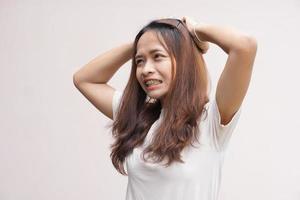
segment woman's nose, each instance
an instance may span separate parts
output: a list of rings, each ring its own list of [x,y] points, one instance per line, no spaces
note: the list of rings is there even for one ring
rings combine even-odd
[[[146,75],[150,73],[153,73],[154,71],[154,66],[152,62],[151,61],[147,61],[144,66],[142,72],[145,76]]]

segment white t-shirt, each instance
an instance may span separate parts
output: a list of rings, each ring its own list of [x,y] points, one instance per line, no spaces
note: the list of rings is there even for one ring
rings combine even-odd
[[[132,153],[126,157],[125,168],[128,174],[128,182],[126,196],[126,200],[217,200],[221,182],[222,166],[226,149],[233,131],[235,128],[241,112],[241,107],[228,124],[224,125],[220,124],[220,115],[214,98],[204,106],[209,110],[206,119],[204,114],[200,123],[200,148],[198,143],[193,143],[198,148],[188,147],[181,152],[182,158],[185,163],[173,162],[168,168],[158,163],[144,162],[141,157],[142,151],[151,139],[163,116],[164,110],[162,110],[159,118],[151,127],[147,135],[143,146],[134,149]],[[113,99],[113,120],[115,120],[116,112],[118,108],[122,92],[116,90]]]

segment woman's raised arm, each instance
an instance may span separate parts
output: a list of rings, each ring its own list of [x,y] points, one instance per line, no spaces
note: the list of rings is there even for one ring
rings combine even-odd
[[[124,44],[114,48],[98,56],[89,62],[73,74],[73,82],[76,87],[96,108],[105,115],[111,119],[113,118],[112,111],[112,100],[115,89],[107,84],[107,83],[118,69],[131,58],[132,54],[133,46],[133,42]]]
[[[254,37],[234,29],[230,27],[218,26],[215,25],[202,23],[202,24],[195,25],[195,32],[200,40],[214,43],[224,50],[228,55],[228,57],[224,68],[218,81],[216,92],[216,99],[221,118],[221,123],[224,125],[229,122],[240,107],[248,89],[251,77],[252,71],[257,49],[257,43]]]

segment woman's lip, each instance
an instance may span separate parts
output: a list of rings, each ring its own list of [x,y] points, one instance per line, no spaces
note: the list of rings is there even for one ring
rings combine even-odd
[[[149,90],[154,90],[158,88],[161,83],[147,87],[146,85],[146,89]]]

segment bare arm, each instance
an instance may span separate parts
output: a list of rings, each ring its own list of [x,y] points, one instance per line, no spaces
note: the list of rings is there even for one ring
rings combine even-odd
[[[112,100],[115,89],[108,85],[107,83],[118,69],[132,57],[132,51],[133,43],[126,43],[110,50],[98,56],[89,62],[77,71],[73,76],[73,80],[74,84],[79,91],[100,111],[105,115],[111,119],[112,119]]]
[[[241,105],[248,89],[251,77],[252,71],[257,49],[257,43],[255,38],[246,34],[229,27],[218,26],[210,24],[200,24],[199,26],[195,25],[195,29],[196,33],[201,40],[214,43],[224,50],[228,55],[226,63],[218,82],[216,92],[216,99],[221,117],[221,122],[224,126],[230,121]]]

